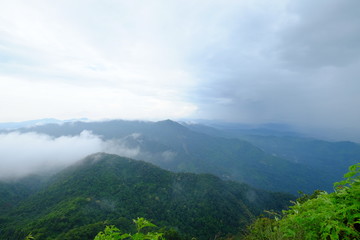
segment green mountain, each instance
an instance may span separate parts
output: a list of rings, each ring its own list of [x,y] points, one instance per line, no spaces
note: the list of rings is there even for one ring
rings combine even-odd
[[[23,239],[30,231],[37,240],[48,239],[91,239],[106,225],[114,224],[125,230],[131,230],[133,224],[130,220],[139,217],[144,217],[161,226],[175,229],[187,238],[194,237],[201,239],[208,239],[220,234],[234,233],[239,231],[265,209],[271,209],[278,210],[284,208],[292,197],[284,194],[267,192],[255,189],[245,184],[221,180],[220,178],[208,174],[174,173],[167,171],[148,163],[108,154],[100,153],[90,156],[55,175],[43,185],[41,190],[34,190],[33,193],[21,200],[17,205],[2,215],[0,222],[0,239]]]
[[[245,182],[255,187],[273,191],[282,191],[295,193],[299,190],[310,192],[316,189],[326,189],[332,183],[323,172],[314,170],[309,166],[291,161],[268,153],[244,140],[214,136],[190,130],[189,128],[170,120],[155,122],[129,121],[115,120],[106,122],[81,122],[44,125],[18,130],[24,132],[32,132],[44,133],[56,137],[67,135],[79,135],[83,130],[88,130],[97,135],[101,136],[103,140],[114,140],[121,141],[122,146],[139,149],[139,153],[134,158],[148,161],[168,170],[180,172],[207,173],[215,174],[223,179]]]

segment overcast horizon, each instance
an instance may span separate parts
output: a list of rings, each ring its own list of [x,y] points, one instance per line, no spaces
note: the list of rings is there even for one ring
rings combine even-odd
[[[52,1],[36,0],[22,1],[0,1],[0,122],[12,122],[48,118],[65,119],[88,118],[93,120],[108,119],[139,119],[148,120],[177,119],[211,119],[252,124],[273,123],[288,124],[306,132],[344,140],[360,141],[360,112],[358,108],[360,101],[360,13],[360,1],[354,0],[282,0],[266,1],[262,0],[182,1],[118,1],[104,0]]]

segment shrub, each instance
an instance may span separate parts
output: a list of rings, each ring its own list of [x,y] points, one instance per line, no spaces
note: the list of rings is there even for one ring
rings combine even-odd
[[[281,219],[277,219],[261,218],[255,221],[249,228],[249,234],[243,239],[250,240],[256,239],[273,240],[285,240],[300,239],[311,240],[315,239],[332,240],[351,240],[360,239],[360,163],[349,167],[349,173],[344,175],[345,180],[334,184],[335,191],[329,194],[325,192],[318,191],[311,197],[306,200],[302,196],[289,210],[283,211]]]
[[[137,240],[157,240],[162,239],[162,233],[154,232],[148,232],[144,233],[144,229],[148,227],[155,227],[157,226],[153,224],[147,220],[143,218],[138,218],[135,220],[133,220],[136,225],[137,232],[134,234],[126,233],[122,233],[119,229],[114,226],[107,226],[103,232],[98,233],[94,240],[122,240],[126,239]]]

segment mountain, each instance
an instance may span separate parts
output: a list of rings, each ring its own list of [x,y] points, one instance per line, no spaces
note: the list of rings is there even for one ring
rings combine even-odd
[[[52,118],[45,118],[43,119],[31,120],[27,121],[13,122],[0,122],[0,129],[9,130],[14,130],[14,129],[30,127],[41,125],[50,124],[61,124],[65,122],[84,121],[88,120],[85,118],[78,119],[60,120]]]
[[[342,174],[347,171],[348,166],[355,164],[360,162],[360,144],[346,141],[336,142],[331,142],[309,138],[289,136],[263,136],[249,135],[247,136],[242,136],[242,139],[246,140],[268,153],[281,157],[295,163],[300,163],[323,172],[328,176],[330,180],[334,182],[341,178]]]
[[[228,122],[224,122],[204,120],[196,120],[194,121],[187,121],[181,122],[181,124],[192,130],[205,133],[210,135],[232,137],[236,136],[249,135],[272,136],[303,136],[303,133],[297,132],[295,128],[289,125],[285,124],[276,123],[258,124],[245,124]]]
[[[278,210],[286,206],[292,197],[284,194],[267,192],[255,189],[245,184],[221,180],[220,178],[208,174],[174,173],[167,171],[148,163],[105,153],[99,153],[90,156],[53,176],[43,187],[18,203],[16,207],[3,214],[0,223],[0,239],[23,239],[30,231],[38,240],[47,239],[91,239],[106,225],[114,224],[125,230],[131,230],[132,224],[130,220],[140,216],[151,220],[159,226],[168,227],[175,229],[188,238],[208,239],[220,234],[234,233],[240,230],[256,216],[266,209]]]
[[[115,120],[104,122],[78,122],[58,124],[49,124],[16,130],[22,132],[35,132],[47,134],[55,137],[77,135],[86,130],[100,136],[104,140],[113,140],[120,141],[122,146],[139,150],[135,159],[148,161],[168,170],[180,172],[207,173],[215,174],[223,179],[245,182],[255,187],[273,191],[280,191],[296,193],[300,190],[307,192],[311,192],[316,189],[328,189],[332,183],[326,174],[314,170],[308,166],[296,163],[268,153],[244,140],[214,136],[194,131],[176,122],[169,120],[154,122],[130,121]]]
[[[253,128],[235,124],[222,124],[208,123],[211,125],[195,124],[189,124],[183,123],[183,125],[192,130],[213,136],[218,136],[226,138],[244,140],[259,148],[268,154],[279,157],[293,163],[296,163],[309,168],[318,173],[318,177],[322,177],[327,184],[318,186],[320,190],[333,191],[331,183],[336,181],[342,178],[342,174],[347,171],[348,166],[355,164],[360,162],[360,144],[347,141],[341,141],[337,142],[321,140],[303,136],[295,132],[290,132],[291,128],[275,125],[265,125],[260,128]]]

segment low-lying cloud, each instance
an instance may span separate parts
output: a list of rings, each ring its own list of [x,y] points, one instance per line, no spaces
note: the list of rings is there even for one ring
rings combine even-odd
[[[35,132],[25,133],[13,132],[4,134],[0,134],[0,179],[18,178],[33,173],[43,173],[58,170],[70,165],[92,153],[101,152],[116,154],[128,157],[136,157],[140,152],[139,147],[131,148],[127,147],[122,140],[109,140],[105,141],[99,136],[93,134],[89,131],[84,131],[80,134],[75,136],[63,136],[56,138],[43,134],[33,133]]]

